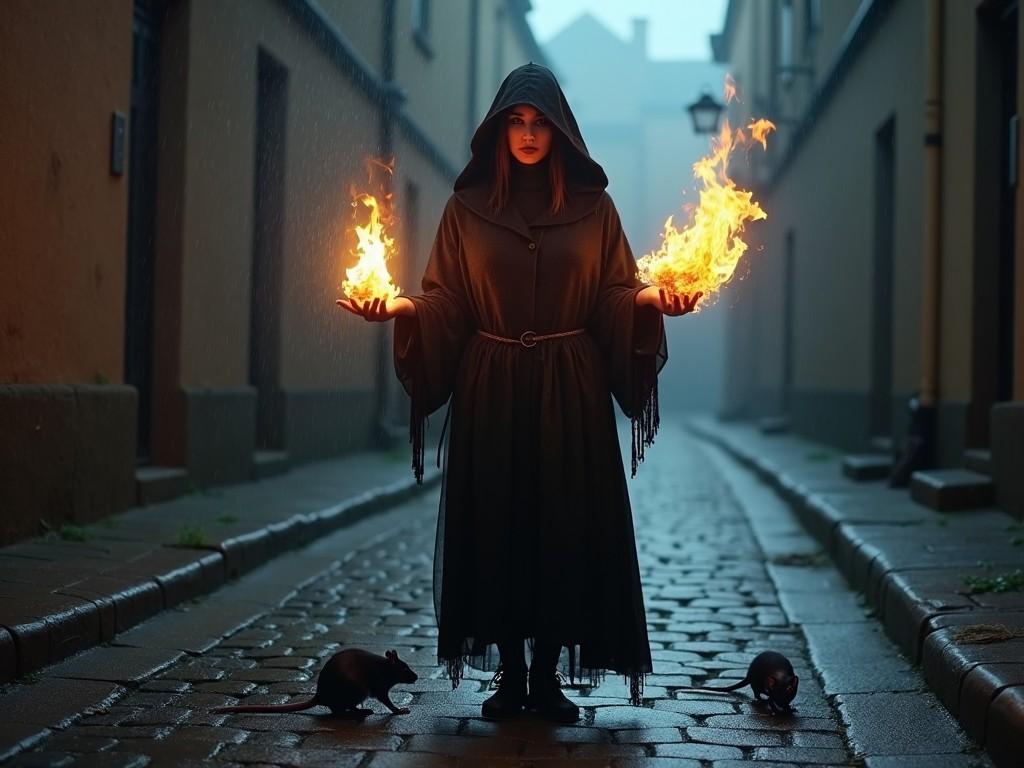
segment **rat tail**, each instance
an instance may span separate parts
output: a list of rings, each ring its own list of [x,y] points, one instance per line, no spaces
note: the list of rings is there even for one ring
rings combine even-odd
[[[236,705],[216,708],[210,711],[217,713],[235,713],[239,712],[254,713],[285,713],[299,711],[311,708],[317,704],[315,697],[308,700],[288,704],[276,705]]]
[[[730,686],[724,687],[716,687],[706,686],[698,688],[694,688],[694,690],[703,690],[721,692],[730,692],[742,688],[750,683],[749,679],[746,678]]]

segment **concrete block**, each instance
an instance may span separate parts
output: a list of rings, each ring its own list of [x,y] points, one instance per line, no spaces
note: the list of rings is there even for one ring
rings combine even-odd
[[[892,468],[892,455],[876,454],[849,454],[844,457],[842,463],[842,472],[845,477],[858,482],[881,480],[888,477]]]
[[[941,511],[961,511],[988,507],[994,503],[994,485],[990,477],[965,469],[941,469],[915,472],[911,477],[911,496],[917,502],[933,509]]]
[[[147,466],[136,469],[135,476],[137,500],[140,505],[154,504],[175,499],[188,493],[191,488],[189,475],[186,469],[181,467]]]
[[[998,768],[1019,768],[1021,763],[1022,747],[1024,743],[1024,686],[1012,686],[1001,691],[991,703],[986,731],[985,747]]]
[[[183,388],[186,416],[186,466],[196,485],[202,488],[252,480],[252,459],[255,448],[256,392],[251,386],[228,389]]]

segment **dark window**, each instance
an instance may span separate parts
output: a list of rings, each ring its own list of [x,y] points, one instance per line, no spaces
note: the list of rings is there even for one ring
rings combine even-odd
[[[419,50],[428,58],[432,58],[434,54],[430,41],[431,11],[431,0],[413,0],[411,8],[412,12],[412,30],[414,42]]]

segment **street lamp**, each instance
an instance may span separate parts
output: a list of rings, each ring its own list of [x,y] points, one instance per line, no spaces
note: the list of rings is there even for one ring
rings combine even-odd
[[[708,91],[704,91],[698,100],[687,107],[693,121],[693,126],[695,134],[713,134],[717,132],[719,119],[724,107],[721,103],[717,102]]]

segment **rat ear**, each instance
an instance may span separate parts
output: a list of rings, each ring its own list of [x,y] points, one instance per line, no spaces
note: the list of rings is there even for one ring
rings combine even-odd
[[[395,650],[388,650],[385,654],[386,658],[390,661],[394,661],[397,660],[397,654]]]
[[[776,683],[775,677],[769,676],[766,681],[767,688],[772,689]]]
[[[797,690],[799,682],[799,676],[795,675],[794,675],[792,679],[792,688],[794,691]]]

